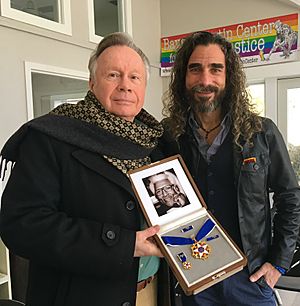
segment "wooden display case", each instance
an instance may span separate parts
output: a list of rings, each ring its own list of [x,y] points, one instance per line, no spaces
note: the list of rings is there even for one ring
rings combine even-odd
[[[195,294],[209,287],[243,269],[247,262],[246,258],[212,214],[208,210],[203,198],[180,155],[176,155],[130,172],[129,177],[142,210],[149,226],[160,225],[160,230],[155,238],[168,263],[186,295]]]

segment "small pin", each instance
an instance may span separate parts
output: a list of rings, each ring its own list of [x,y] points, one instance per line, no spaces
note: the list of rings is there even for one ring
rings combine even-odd
[[[184,233],[189,231],[193,229],[194,228],[193,225],[190,225],[186,227],[181,229],[181,233],[182,231]]]
[[[208,237],[204,240],[208,241],[215,240],[213,239],[219,238],[219,237],[218,233],[217,235],[209,237]]]
[[[251,157],[249,158],[245,158],[243,161],[243,165],[249,164],[252,163],[256,163],[256,158],[255,157]]]
[[[177,254],[177,256],[181,262],[184,269],[186,270],[190,270],[192,268],[192,264],[191,263],[187,261],[187,258],[184,252],[180,252],[182,253]]]

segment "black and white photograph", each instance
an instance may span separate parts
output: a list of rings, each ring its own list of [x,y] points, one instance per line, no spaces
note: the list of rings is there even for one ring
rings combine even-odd
[[[168,169],[168,170],[155,174],[143,179],[145,185],[153,203],[158,215],[161,216],[167,213],[171,213],[185,206],[190,204],[190,203],[173,169]]]
[[[171,222],[185,215],[187,215],[202,208],[203,204],[200,199],[199,195],[197,195],[190,178],[187,174],[186,170],[183,166],[179,156],[168,158],[145,167],[129,172],[129,177],[144,212],[149,219],[150,224],[164,224],[167,222]]]

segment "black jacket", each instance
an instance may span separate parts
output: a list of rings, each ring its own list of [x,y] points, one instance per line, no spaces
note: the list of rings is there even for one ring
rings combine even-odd
[[[248,260],[248,266],[251,273],[261,266],[266,261],[284,268],[288,269],[292,260],[298,234],[300,221],[300,189],[290,162],[289,156],[283,139],[275,124],[269,119],[263,118],[263,131],[255,135],[253,148],[244,144],[242,152],[237,152],[233,144],[235,183],[237,191],[239,224],[243,248]],[[191,173],[195,178],[200,157],[191,133],[187,132],[176,142],[165,135],[162,141],[162,145],[166,155],[181,154]],[[274,191],[273,199],[276,213],[273,219],[272,217],[269,196]],[[246,158],[256,158],[256,163],[242,163]]]
[[[18,158],[3,194],[0,224],[1,236],[4,242],[12,252],[29,260],[30,265],[26,306],[100,306],[135,305],[137,276],[139,259],[133,257],[136,231],[140,230],[140,221],[141,213],[130,183],[127,177],[99,154],[62,141],[31,128],[19,147]]]

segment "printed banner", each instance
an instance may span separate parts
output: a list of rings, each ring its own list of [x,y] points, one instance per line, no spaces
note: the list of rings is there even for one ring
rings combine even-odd
[[[296,59],[298,43],[298,13],[260,20],[211,29],[204,30],[213,33],[218,33],[224,37],[233,44],[235,50],[240,56],[245,67],[287,61]],[[184,39],[192,33],[185,34],[161,38],[161,76],[166,76],[170,74],[176,55],[176,49],[183,43]]]

